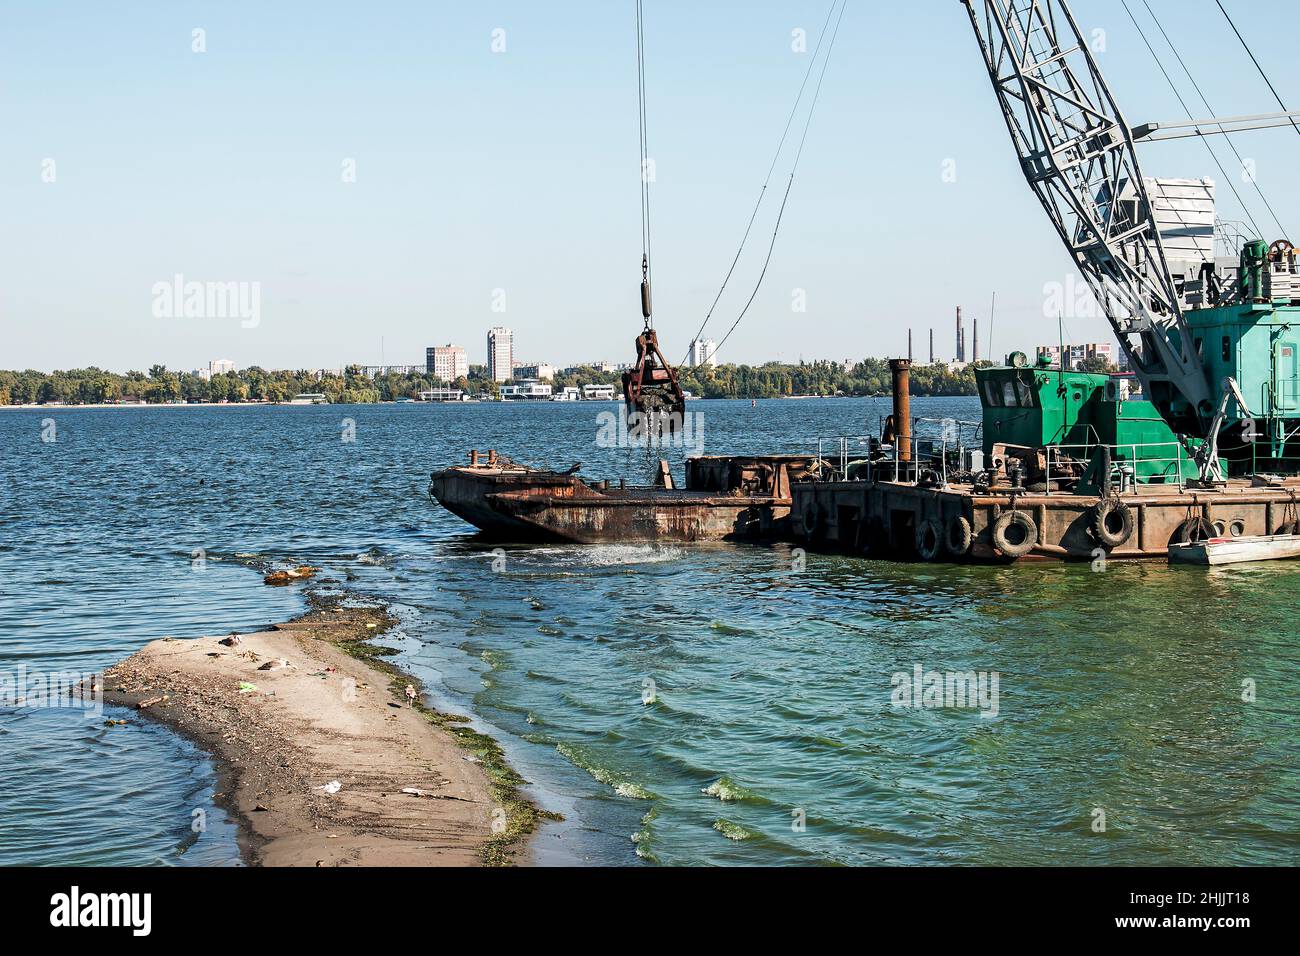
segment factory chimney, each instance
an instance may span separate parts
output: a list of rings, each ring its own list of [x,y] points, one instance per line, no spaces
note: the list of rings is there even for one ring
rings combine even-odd
[[[979,360],[979,342],[978,319],[976,316],[972,323],[972,363],[977,363]]]
[[[955,353],[956,361],[960,362],[964,361],[964,343],[961,312],[961,307],[957,305],[956,312],[956,351]]]
[[[932,326],[929,331],[929,361],[932,366],[935,362],[934,330]]]
[[[913,342],[912,331],[909,327],[908,334],[908,358],[909,364],[913,359]]]

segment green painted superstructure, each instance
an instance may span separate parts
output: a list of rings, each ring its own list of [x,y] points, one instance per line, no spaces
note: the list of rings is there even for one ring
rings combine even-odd
[[[1057,370],[1040,365],[1036,367],[992,367],[975,369],[983,412],[983,443],[986,456],[993,456],[993,445],[1001,443],[1035,449],[1053,447],[1069,457],[1089,462],[1101,446],[1108,446],[1112,463],[1131,466],[1134,479],[1141,483],[1176,483],[1197,477],[1197,467],[1157,409],[1147,400],[1122,398],[1109,375]]]
[[[1237,433],[1220,436],[1221,451],[1236,471],[1268,469],[1292,472],[1300,468],[1300,443],[1286,438],[1300,425],[1300,307],[1259,300],[1224,306],[1191,310],[1185,313],[1210,383],[1221,383],[1226,376],[1235,379],[1249,408],[1243,411],[1233,401],[1228,420],[1240,423]]]

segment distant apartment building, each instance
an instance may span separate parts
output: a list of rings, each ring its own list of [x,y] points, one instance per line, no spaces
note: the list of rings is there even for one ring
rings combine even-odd
[[[1061,362],[1062,345],[1040,345],[1037,350],[1038,357],[1047,356],[1051,366],[1073,369],[1086,359],[1101,358],[1114,365],[1116,356],[1116,347],[1109,343],[1089,343],[1080,345],[1065,345],[1066,364],[1062,367]]]
[[[555,376],[555,368],[547,363],[513,363],[513,378],[517,381],[527,380],[548,381],[553,381]]]
[[[466,349],[449,344],[441,347],[430,347],[426,349],[426,374],[445,382],[453,382],[462,377],[469,377],[469,364]]]
[[[511,379],[513,372],[513,335],[511,330],[503,327],[494,327],[488,330],[487,347],[489,376],[492,381],[500,383]]]
[[[690,342],[690,363],[692,367],[716,366],[715,354],[717,350],[717,343],[708,339],[695,339]]]
[[[564,375],[573,375],[593,371],[604,374],[616,372],[622,370],[619,366],[612,362],[601,360],[567,367],[562,370]]]
[[[209,378],[213,376],[234,372],[236,368],[235,364],[232,360],[220,359],[211,361],[208,368]]]

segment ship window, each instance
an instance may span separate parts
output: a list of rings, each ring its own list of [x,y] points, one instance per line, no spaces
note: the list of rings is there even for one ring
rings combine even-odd
[[[1016,407],[1018,402],[1015,391],[1015,385],[1014,380],[1008,380],[1003,383],[1003,400],[1002,404],[1007,407]]]
[[[1231,340],[1229,336],[1222,336],[1222,358],[1225,362],[1231,360]]]
[[[998,389],[995,382],[991,380],[986,380],[984,386],[985,398],[989,407],[999,407],[1001,403]]]
[[[1029,408],[1033,408],[1036,404],[1034,391],[1022,380],[1016,378],[1016,385],[1018,393],[1020,407]]]

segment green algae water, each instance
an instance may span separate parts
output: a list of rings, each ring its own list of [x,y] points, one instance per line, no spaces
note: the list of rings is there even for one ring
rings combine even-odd
[[[339,585],[391,605],[402,622],[391,641],[440,706],[462,712],[501,741],[538,801],[566,817],[537,835],[534,862],[624,865],[919,864],[1293,864],[1300,855],[1300,781],[1297,776],[1300,566],[1282,563],[1203,570],[1154,564],[975,566],[896,564],[801,552],[788,545],[494,546],[426,497],[428,471],[464,460],[468,448],[495,448],[522,461],[564,467],[580,460],[585,476],[646,480],[650,462],[641,450],[597,447],[599,404],[4,411],[1,415],[0,667],[51,670],[102,667],[157,636],[211,634],[283,619],[302,606],[296,591],[268,588],[239,563],[243,554],[308,561]],[[73,711],[3,709],[0,722],[0,863],[235,862],[233,830],[218,820],[196,840],[191,815],[211,802],[211,771],[193,748],[146,724],[105,729]],[[884,400],[697,402],[707,453],[808,451],[819,437],[874,432]],[[914,399],[916,415],[978,417],[975,399]],[[965,675],[984,680],[982,697],[942,693]],[[41,443],[42,419],[53,417],[59,441]]]

